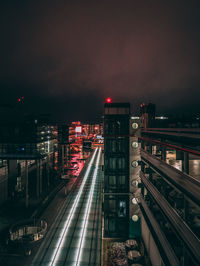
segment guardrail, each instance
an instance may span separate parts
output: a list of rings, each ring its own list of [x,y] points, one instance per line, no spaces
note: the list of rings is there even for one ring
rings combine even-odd
[[[146,221],[149,221],[150,225],[152,228],[151,232],[155,237],[159,247],[164,257],[163,259],[166,264],[167,265],[171,265],[176,266],[180,265],[175,253],[171,246],[166,238],[165,234],[162,231],[158,223],[152,214],[144,199],[141,196],[140,201],[140,208],[144,216]],[[153,229],[153,233],[152,231]]]
[[[182,147],[175,145],[167,143],[152,139],[143,137],[139,137],[139,139],[141,139],[143,141],[156,144],[158,145],[167,147],[177,150],[184,152],[190,153],[191,154],[196,155],[200,157],[200,152],[198,151],[187,148]]]
[[[171,166],[163,161],[143,150],[141,150],[142,161],[150,166],[155,172],[159,174],[169,183],[174,187],[180,191],[185,195],[186,195],[188,199],[199,205],[200,201],[200,192],[199,194],[200,188],[200,182],[194,178],[186,174]]]
[[[142,136],[149,136],[153,138],[153,139],[156,138],[173,141],[173,142],[178,143],[180,143],[184,145],[193,146],[199,146],[200,140],[200,134],[199,130],[197,131],[176,130],[168,129],[167,130],[161,129],[155,129],[151,128],[153,129],[143,129],[141,132]]]
[[[163,195],[159,193],[159,192],[151,182],[147,179],[143,173],[141,173],[141,179],[144,185],[150,194],[156,202],[158,206],[169,222],[173,227],[177,233],[180,239],[182,239],[185,245],[188,249],[193,258],[198,263],[196,264],[200,265],[200,241],[178,214],[171,206],[163,196]]]

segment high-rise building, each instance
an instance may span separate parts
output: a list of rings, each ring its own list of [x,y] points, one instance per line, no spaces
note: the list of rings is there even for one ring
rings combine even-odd
[[[103,199],[104,209],[104,237],[127,237],[129,233],[129,185],[129,131],[130,109],[130,103],[106,103],[104,107],[104,195]]]

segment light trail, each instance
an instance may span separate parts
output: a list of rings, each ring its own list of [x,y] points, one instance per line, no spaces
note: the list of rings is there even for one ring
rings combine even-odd
[[[97,152],[97,149],[95,149],[95,151],[88,166],[87,170],[85,174],[81,185],[79,191],[71,208],[70,211],[69,215],[65,223],[59,238],[56,244],[56,246],[50,261],[49,264],[50,265],[55,265],[59,258],[60,252],[62,247],[70,225],[76,210],[78,203],[83,191],[84,186],[86,182],[92,166],[95,156]]]
[[[87,230],[87,226],[89,218],[90,211],[95,187],[97,175],[100,158],[101,152],[101,148],[100,148],[98,153],[97,162],[96,160],[95,170],[92,179],[92,185],[89,193],[89,197],[87,203],[85,212],[83,222],[83,226],[81,232],[81,238],[80,236],[78,247],[79,247],[77,253],[76,252],[76,257],[75,261],[76,265],[77,266],[80,264],[83,248],[85,239],[85,235]]]

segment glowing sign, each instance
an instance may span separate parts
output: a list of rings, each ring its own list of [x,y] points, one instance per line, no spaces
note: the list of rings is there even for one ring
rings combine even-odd
[[[75,128],[75,132],[78,133],[82,133],[82,127],[80,126],[76,126]]]

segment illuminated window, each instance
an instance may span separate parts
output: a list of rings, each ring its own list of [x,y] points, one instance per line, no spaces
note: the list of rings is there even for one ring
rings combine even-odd
[[[118,203],[118,217],[126,217],[126,202],[122,200],[121,199]]]

